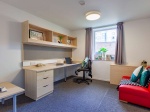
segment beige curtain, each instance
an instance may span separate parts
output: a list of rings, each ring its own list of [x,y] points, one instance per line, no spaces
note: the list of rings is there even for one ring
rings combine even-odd
[[[115,63],[118,64],[123,64],[123,22],[119,22],[118,24],[117,22],[117,39],[116,46],[115,59]]]
[[[86,30],[85,28],[86,32],[85,45],[85,56],[90,58],[91,60],[92,58],[92,28],[86,28]]]

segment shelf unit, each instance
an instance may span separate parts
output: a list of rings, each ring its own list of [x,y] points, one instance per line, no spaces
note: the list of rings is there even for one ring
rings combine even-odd
[[[68,40],[70,41],[70,45],[77,46],[77,39],[74,37],[72,37],[68,36]]]
[[[52,31],[48,29],[43,28],[29,23],[29,21],[26,21],[22,23],[23,25],[23,31],[22,35],[23,34],[22,38],[23,44],[28,44],[32,45],[45,46],[53,47],[68,48],[77,48],[77,39],[76,37],[72,37],[68,36],[67,35]],[[39,38],[31,38],[30,35],[31,37],[30,33],[33,32],[34,32],[34,31],[42,35],[42,39],[41,37]],[[61,36],[62,38],[61,43],[58,42],[60,42],[59,37]],[[69,44],[68,42],[69,40]]]
[[[62,33],[53,32],[53,39],[56,39],[58,43],[58,41],[60,41],[59,37],[61,36],[62,38],[61,42],[63,43],[61,44],[67,44],[67,35],[61,34]],[[54,42],[54,41],[53,40],[53,42]],[[55,43],[56,43],[56,42],[55,41]]]

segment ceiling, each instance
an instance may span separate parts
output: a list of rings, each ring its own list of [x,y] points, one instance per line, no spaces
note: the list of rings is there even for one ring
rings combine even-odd
[[[97,27],[115,24],[118,22],[144,18],[150,17],[150,0],[84,0],[85,1],[85,5],[81,5],[80,6],[79,1],[84,1],[82,0],[0,0],[1,1],[2,1],[18,8],[25,11],[42,18],[46,20],[61,26],[70,30],[75,30],[90,27]],[[93,21],[89,21],[85,19],[85,14],[87,11],[91,11],[92,10],[97,10],[101,12],[101,17],[99,20]]]

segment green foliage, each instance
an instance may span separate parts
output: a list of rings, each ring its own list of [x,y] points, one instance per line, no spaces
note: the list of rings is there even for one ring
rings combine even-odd
[[[105,54],[108,50],[107,49],[103,47],[104,48],[100,48],[99,52],[104,52]]]
[[[58,36],[61,42],[62,39],[64,37],[61,35]]]

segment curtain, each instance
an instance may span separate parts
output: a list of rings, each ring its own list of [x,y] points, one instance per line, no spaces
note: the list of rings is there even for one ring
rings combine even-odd
[[[88,28],[84,29],[86,30],[85,45],[85,57],[90,57],[88,58],[92,59],[92,28]]]
[[[115,63],[118,64],[123,64],[123,22],[119,22],[118,24],[117,22],[117,39],[116,46],[115,59]]]

